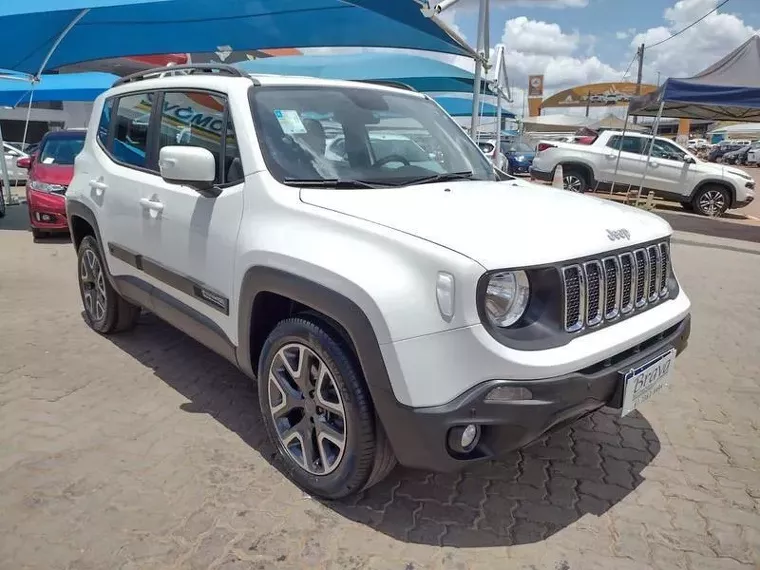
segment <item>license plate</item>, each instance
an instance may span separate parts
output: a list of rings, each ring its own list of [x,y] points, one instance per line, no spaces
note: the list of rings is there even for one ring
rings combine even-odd
[[[676,354],[676,349],[671,350],[627,372],[623,373],[624,393],[621,416],[625,416],[649,399],[667,385],[667,379],[672,369]]]

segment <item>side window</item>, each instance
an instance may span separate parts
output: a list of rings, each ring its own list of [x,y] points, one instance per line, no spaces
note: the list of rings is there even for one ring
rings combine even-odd
[[[113,110],[113,99],[109,98],[104,103],[98,128],[98,133],[97,135],[98,139],[104,148],[108,148],[108,138],[110,130],[112,110]]]
[[[208,149],[215,157],[217,168],[216,184],[222,184],[222,166],[227,166],[222,160],[222,139],[226,101],[225,97],[198,91],[186,91],[182,92],[165,92],[161,118],[158,151],[165,146],[178,145],[198,146]],[[231,134],[234,140],[234,129]],[[230,136],[229,129],[226,136]],[[233,148],[237,148],[236,143]]]
[[[148,135],[148,130],[154,97],[152,93],[143,93],[120,97],[117,106],[115,120],[116,124],[113,145],[110,151],[115,159],[126,164],[141,167],[146,167]]]
[[[659,139],[655,139],[652,149],[651,157],[666,159],[683,162],[684,153],[670,143]]]
[[[639,137],[632,137],[626,136],[622,137],[618,135],[616,136],[612,136],[607,146],[615,149],[637,154],[642,154],[642,143],[643,139]]]

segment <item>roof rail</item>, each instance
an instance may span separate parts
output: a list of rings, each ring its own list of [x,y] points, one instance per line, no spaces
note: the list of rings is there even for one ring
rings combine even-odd
[[[186,74],[201,73],[213,73],[224,74],[235,77],[249,77],[240,69],[230,65],[218,63],[199,63],[197,64],[185,64],[153,68],[134,73],[118,79],[114,82],[113,87],[145,79],[156,76],[162,76],[166,74],[173,74],[177,72],[185,72]]]

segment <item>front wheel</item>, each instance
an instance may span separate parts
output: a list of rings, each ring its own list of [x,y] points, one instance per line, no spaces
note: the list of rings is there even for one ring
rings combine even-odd
[[[280,322],[269,335],[263,347],[258,367],[258,387],[261,411],[268,435],[277,451],[277,459],[283,472],[292,480],[310,494],[327,499],[338,499],[360,491],[382,479],[395,464],[380,425],[376,421],[368,390],[352,353],[331,328],[311,316],[291,318]]]
[[[722,215],[728,208],[730,204],[730,196],[727,190],[721,187],[712,185],[708,185],[699,189],[693,199],[692,204],[695,212],[705,216],[717,217]]]

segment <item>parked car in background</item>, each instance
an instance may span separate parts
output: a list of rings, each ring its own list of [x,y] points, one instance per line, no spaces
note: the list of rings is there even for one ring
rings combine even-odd
[[[747,155],[752,145],[745,145],[736,150],[731,151],[726,153],[722,156],[721,161],[726,164],[745,164]]]
[[[26,194],[31,229],[35,239],[51,233],[68,232],[65,204],[65,195],[74,173],[75,158],[83,148],[86,130],[72,130],[49,131],[43,138],[36,153],[30,157],[25,157],[18,160],[18,166],[28,171]]]
[[[751,146],[747,154],[746,160],[746,164],[756,166],[760,163],[760,142],[754,142]]]
[[[502,142],[501,147],[502,152],[506,159],[506,172],[509,174],[528,174],[535,155],[535,148],[528,144],[520,141]]]
[[[672,141],[661,137],[654,138],[650,159],[648,159],[651,136],[615,131],[605,131],[590,145],[541,141],[530,174],[538,180],[551,181],[557,166],[562,164],[565,188],[577,192],[584,192],[589,189],[609,189],[613,181],[621,191],[642,184],[644,193],[653,191],[656,196],[680,202],[685,209],[691,209],[703,215],[718,216],[728,209],[744,207],[755,198],[755,181],[741,169],[706,163]]]
[[[24,184],[27,178],[27,173],[26,169],[22,168],[17,165],[17,161],[21,158],[28,157],[29,155],[11,144],[4,143],[4,157],[9,178],[11,184]],[[0,184],[2,183],[2,179],[0,177]]]
[[[507,172],[508,164],[507,158],[503,152],[499,151],[497,156],[495,156],[496,140],[492,139],[493,140],[479,140],[478,145],[481,150],[487,157],[491,161],[494,166],[500,170]],[[504,142],[501,148],[503,150]]]
[[[718,144],[712,148],[708,155],[708,162],[718,162],[726,153],[734,151],[740,149],[743,145],[733,143],[733,142],[722,141],[722,142]]]

